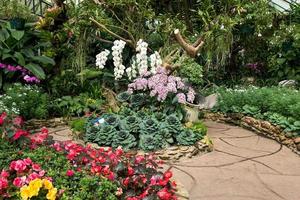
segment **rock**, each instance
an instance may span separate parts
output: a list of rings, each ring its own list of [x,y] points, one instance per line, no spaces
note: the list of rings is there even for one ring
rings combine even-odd
[[[179,147],[177,146],[173,146],[166,149],[169,151],[174,151],[179,149]]]
[[[298,137],[294,139],[294,143],[296,144],[300,144],[300,137]]]
[[[297,150],[300,151],[300,143],[298,144],[297,145]]]
[[[189,150],[189,146],[182,146],[181,148],[180,146],[180,151],[181,151],[185,152]]]
[[[197,106],[201,109],[212,109],[217,103],[217,99],[218,95],[216,94],[212,94],[210,95],[206,97],[205,96],[204,102],[201,103]]]
[[[185,120],[187,122],[191,122],[193,123],[198,121],[199,119],[199,109],[194,107],[195,108],[191,107],[185,106],[186,115]]]
[[[168,151],[164,154],[170,155],[173,156],[171,155],[176,155],[180,152],[176,151]]]
[[[293,80],[284,80],[280,82],[279,83],[278,85],[282,87],[291,87],[292,88],[296,86],[297,85],[297,81]]]

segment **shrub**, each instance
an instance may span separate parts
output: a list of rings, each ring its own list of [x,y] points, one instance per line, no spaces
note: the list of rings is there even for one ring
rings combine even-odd
[[[42,93],[42,91],[38,86],[22,85],[17,83],[6,89],[5,94],[0,97],[0,105],[2,105],[0,108],[0,112],[5,112],[13,114],[20,115],[27,119],[35,118],[39,119],[48,117],[48,96],[46,93]]]
[[[300,128],[300,119],[299,115],[300,111],[299,106],[300,98],[299,91],[291,89],[274,87],[268,88],[253,88],[239,89],[219,89],[218,94],[218,103],[213,110],[218,111],[225,113],[229,113],[236,112],[262,119],[268,120],[269,121],[280,126],[287,131],[299,132]]]

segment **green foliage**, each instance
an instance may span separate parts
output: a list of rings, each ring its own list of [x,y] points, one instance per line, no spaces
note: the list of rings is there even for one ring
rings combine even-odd
[[[41,89],[36,86],[24,85],[17,83],[6,89],[6,93],[0,97],[0,105],[4,105],[0,107],[0,112],[7,112],[13,114],[17,114],[27,119],[38,118],[36,119],[48,118],[48,108],[49,98],[46,93],[42,93]]]
[[[85,118],[79,118],[81,119],[76,119],[72,121],[71,122],[70,126],[71,125],[72,130],[77,131],[83,133],[85,129],[85,125],[87,121],[87,119]]]
[[[181,56],[178,62],[174,63],[180,65],[179,69],[179,73],[182,77],[187,78],[188,82],[194,84],[192,85],[200,86],[203,82],[203,67],[199,64],[193,59],[189,58],[183,56],[182,58]]]
[[[0,5],[0,19],[16,19],[16,18],[28,20],[29,19],[33,19],[34,17],[29,8],[29,7],[22,3],[18,0],[1,0]]]
[[[3,63],[6,63],[14,65],[19,65],[24,67],[40,79],[45,79],[46,76],[43,67],[49,66],[53,66],[55,64],[54,60],[48,57],[43,55],[38,55],[40,50],[49,46],[49,43],[39,43],[39,37],[38,32],[33,31],[27,28],[23,30],[18,30],[14,29],[7,23],[1,23],[0,38],[0,57]],[[7,77],[12,72],[5,72]]]
[[[299,107],[300,98],[299,91],[291,89],[274,87],[268,88],[255,88],[251,88],[243,89],[234,89],[236,90],[228,89],[218,89],[218,103],[214,110],[223,112],[224,113],[243,113],[246,115],[252,116],[260,119],[264,119],[269,121],[280,126],[287,131],[300,132],[300,127],[298,123],[300,119],[298,113],[300,112]]]
[[[273,79],[281,80],[290,79],[300,81],[300,66],[299,62],[300,54],[300,24],[293,23],[289,25],[282,23],[277,31],[276,30],[273,36],[270,40],[270,51],[271,53],[268,58],[269,65],[268,69],[270,73],[271,77],[275,77]]]
[[[104,102],[104,100],[100,98],[100,99],[92,99],[88,93],[82,93],[77,96],[73,97],[69,96],[64,96],[60,98],[56,99],[52,102],[51,108],[54,115],[73,116],[81,116],[85,113],[92,112],[99,112]]]
[[[128,131],[124,130],[119,130],[121,131],[117,131],[115,135],[113,136],[112,143],[112,147],[116,148],[120,146],[124,148],[126,150],[131,149],[135,147],[137,143],[136,142],[136,138],[131,134]]]
[[[168,116],[159,112],[134,111],[126,108],[121,110],[118,114],[105,114],[98,118],[89,120],[86,127],[85,140],[96,143],[103,146],[111,146],[115,148],[121,146],[127,150],[137,148],[147,151],[154,151],[177,143],[184,145],[193,145],[196,141],[201,139],[206,133],[203,127],[203,124],[199,124],[197,128],[184,128],[179,119],[175,114]],[[189,137],[185,139],[184,137]],[[188,135],[191,134],[191,137]]]
[[[190,145],[195,143],[195,141],[199,140],[199,136],[192,131],[193,130],[187,129],[183,129],[176,137],[176,139],[178,143],[178,144],[185,145]]]

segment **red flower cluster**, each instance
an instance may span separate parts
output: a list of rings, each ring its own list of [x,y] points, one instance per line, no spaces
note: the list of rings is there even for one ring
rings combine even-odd
[[[29,158],[25,158],[27,159],[13,161],[10,163],[9,170],[2,169],[2,171],[0,175],[0,197],[8,197],[11,195],[7,192],[12,190],[9,189],[12,185],[18,188],[20,188],[24,185],[29,183],[29,182],[38,178],[43,178],[46,173],[45,171],[41,169],[40,165],[36,163],[33,163],[31,159]],[[52,180],[50,177],[46,177],[47,179]]]
[[[5,112],[0,115],[0,128],[5,135],[4,136],[8,138],[11,141],[23,140],[24,141],[23,145],[25,146],[29,145],[32,148],[36,148],[38,144],[39,145],[43,144],[46,139],[48,136],[48,131],[46,128],[42,128],[40,133],[32,134],[29,133],[29,131],[23,129],[23,126],[24,122],[21,116],[13,117],[9,117]],[[7,134],[9,133],[14,133],[12,134]]]
[[[141,156],[143,155],[134,156],[125,154],[121,148],[114,150],[111,148],[106,149],[102,148],[96,150],[90,146],[84,147],[78,144],[70,142],[59,143],[55,142],[52,146],[56,151],[64,152],[67,158],[77,170],[86,169],[92,174],[99,176],[103,176],[116,183],[123,192],[119,192],[121,198],[128,200],[141,200],[147,197],[155,196],[161,200],[176,200],[175,191],[176,183],[170,181],[173,172],[168,171],[164,173],[159,171],[159,162],[151,155]],[[70,170],[65,174],[68,176],[73,176],[74,172]],[[131,193],[135,190],[135,194]]]

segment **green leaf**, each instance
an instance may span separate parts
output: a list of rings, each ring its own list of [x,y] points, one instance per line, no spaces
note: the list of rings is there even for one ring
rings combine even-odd
[[[76,75],[83,78],[84,80],[89,79],[93,79],[100,76],[102,73],[101,71],[95,70],[85,69],[83,70],[79,73]]]
[[[33,56],[32,58],[33,60],[46,65],[50,64],[51,65],[55,65],[55,61],[52,59],[46,56]]]
[[[45,79],[45,74],[43,69],[38,65],[33,63],[30,63],[24,66],[27,69],[40,79]]]
[[[7,30],[6,29],[2,29],[1,31],[0,29],[0,41],[3,42],[9,38],[9,34]]]
[[[11,33],[12,37],[19,41],[20,40],[21,40],[24,35],[25,32],[23,31],[15,30],[11,30]]]
[[[23,55],[19,52],[15,52],[14,55],[18,60],[18,64],[24,66],[25,64],[25,59]]]
[[[3,54],[2,57],[3,61],[4,60],[8,58],[15,58],[10,54]]]

